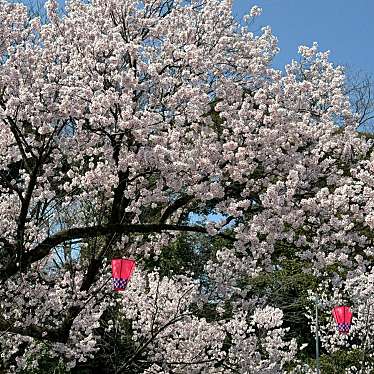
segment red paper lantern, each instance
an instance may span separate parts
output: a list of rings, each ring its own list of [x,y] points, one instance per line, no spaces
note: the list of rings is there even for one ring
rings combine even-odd
[[[123,291],[126,287],[129,280],[135,267],[135,261],[130,259],[112,259],[112,270],[113,286],[115,291]]]
[[[352,314],[349,306],[337,306],[332,309],[332,314],[337,324],[338,330],[340,334],[348,334],[348,333],[350,329],[352,318]]]

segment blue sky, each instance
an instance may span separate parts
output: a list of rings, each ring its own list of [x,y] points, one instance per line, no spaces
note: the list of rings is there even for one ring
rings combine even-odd
[[[277,68],[281,68],[293,58],[297,58],[298,45],[311,45],[314,41],[318,43],[321,50],[331,50],[331,60],[338,64],[349,65],[354,71],[361,70],[374,76],[374,0],[260,0],[256,1],[240,0],[234,0],[234,14],[239,17],[246,13],[254,5],[260,6],[263,10],[262,16],[258,18],[253,27],[259,29],[263,26],[270,25],[279,42],[280,52],[273,63]]]
[[[348,66],[355,71],[360,71],[374,75],[374,0],[259,0],[255,1],[249,0],[234,0],[233,14],[240,19],[254,4],[263,8],[263,15],[257,19],[256,23],[252,26],[254,30],[259,29],[263,26],[270,25],[279,42],[280,52],[273,63],[275,67],[281,69],[293,58],[297,58],[298,45],[311,45],[314,41],[318,42],[321,50],[330,50],[332,62]],[[63,4],[63,0],[58,0]],[[23,0],[27,2],[31,0]]]

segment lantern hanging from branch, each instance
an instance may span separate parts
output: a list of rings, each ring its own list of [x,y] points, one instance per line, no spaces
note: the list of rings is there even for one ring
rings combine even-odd
[[[112,259],[112,272],[113,286],[115,291],[123,291],[126,287],[129,280],[135,267],[135,261],[131,259]]]
[[[348,333],[350,329],[352,318],[352,313],[349,306],[337,306],[332,309],[332,314],[337,324],[338,330],[340,334],[348,334]]]

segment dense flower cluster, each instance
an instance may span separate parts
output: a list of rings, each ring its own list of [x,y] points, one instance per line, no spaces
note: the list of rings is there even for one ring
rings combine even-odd
[[[252,292],[251,281],[262,273],[281,268],[283,259],[288,256],[303,262],[305,273],[322,278],[332,269],[336,282],[348,271],[347,289],[369,305],[370,262],[373,258],[374,199],[373,142],[355,132],[355,116],[344,93],[344,72],[330,63],[328,52],[319,52],[317,46],[300,47],[301,60],[287,65],[284,75],[269,66],[279,48],[269,26],[256,35],[233,19],[230,0],[155,0],[120,0],[67,1],[65,14],[60,17],[56,0],[46,1],[47,24],[28,17],[26,6],[0,0],[0,347],[2,364],[9,372],[36,369],[46,360],[57,359],[67,370],[105,353],[108,336],[114,331],[128,349],[126,357],[115,364],[117,372],[132,370],[139,373],[281,373],[287,370],[312,370],[303,364],[297,364],[298,345],[283,325],[283,311]],[[188,232],[225,241],[208,259],[197,277],[188,269],[182,274],[163,273],[150,264]],[[137,257],[139,266],[124,296],[111,292],[108,259],[112,255]],[[212,213],[201,223],[193,223],[191,213]],[[331,337],[327,331],[323,341],[338,344],[343,338]],[[259,17],[262,8],[252,7],[247,18]],[[365,311],[360,309],[357,319],[363,322]],[[279,249],[292,247],[292,254]]]

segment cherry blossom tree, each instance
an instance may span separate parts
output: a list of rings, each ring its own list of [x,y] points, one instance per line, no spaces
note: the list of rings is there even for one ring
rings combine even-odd
[[[2,365],[9,372],[30,372],[54,365],[56,371],[88,369],[101,362],[103,372],[164,373],[278,373],[295,370],[312,371],[298,360],[298,341],[283,323],[284,313],[265,292],[259,295],[252,288],[257,277],[284,269],[286,261],[297,259],[306,273],[319,280],[327,271],[335,276],[365,276],[373,258],[374,192],[372,141],[356,133],[357,120],[344,93],[344,70],[329,62],[327,52],[319,52],[316,45],[299,47],[300,61],[287,64],[284,75],[270,66],[279,48],[269,26],[257,34],[251,31],[251,22],[262,10],[254,6],[239,24],[231,13],[231,1],[127,0],[67,1],[65,15],[59,15],[56,0],[46,2],[47,23],[29,17],[26,6],[0,0],[0,245],[0,341]],[[191,243],[190,254],[204,260],[196,274],[187,264],[173,272],[158,267],[166,251],[192,235],[204,239],[209,252]],[[109,263],[112,256],[136,258],[138,267],[124,295],[112,292]],[[216,240],[221,245],[209,247]]]

